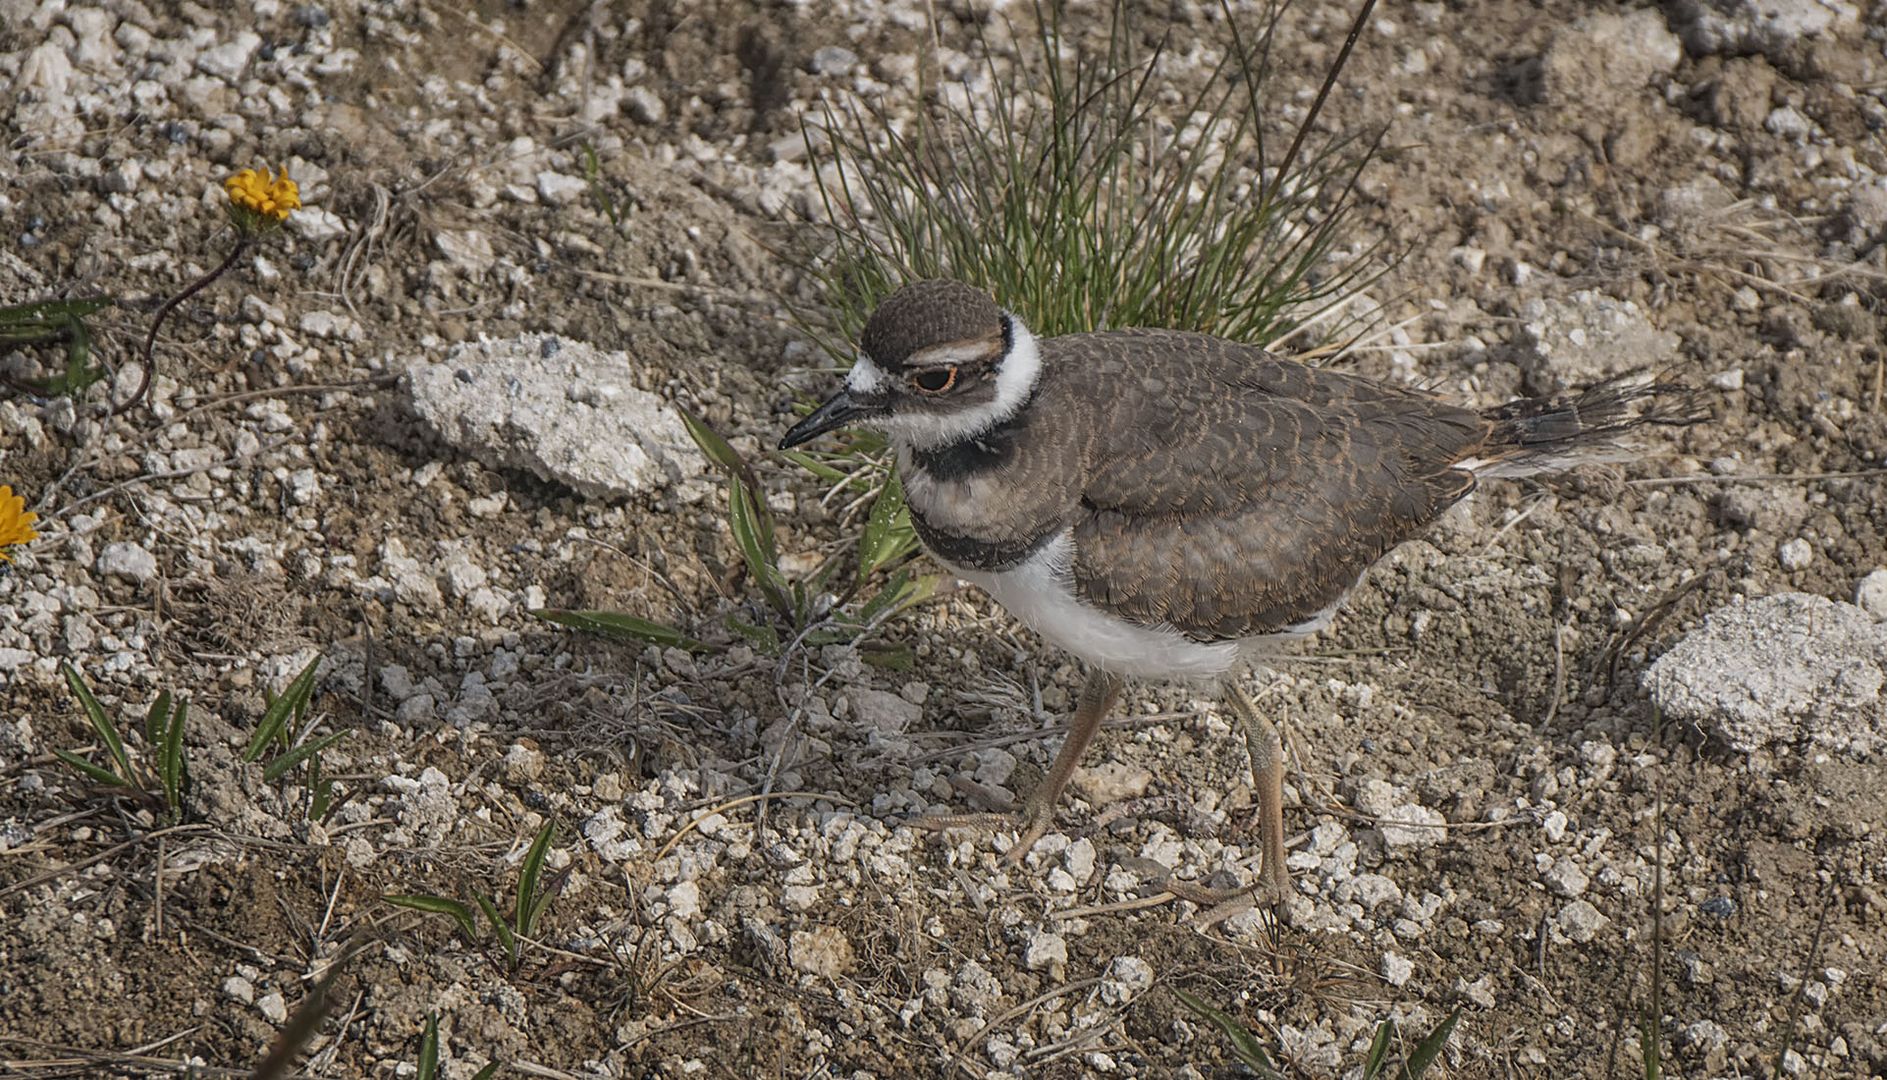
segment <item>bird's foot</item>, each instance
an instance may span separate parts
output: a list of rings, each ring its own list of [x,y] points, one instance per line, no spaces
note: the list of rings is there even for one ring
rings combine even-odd
[[[1034,811],[1025,806],[1021,813],[978,813],[927,815],[911,819],[910,825],[939,832],[955,829],[974,829],[998,832],[1013,829],[1018,832],[1018,840],[1004,853],[1003,862],[1011,866],[1020,865],[1038,840],[1046,833],[1052,824],[1052,810]]]

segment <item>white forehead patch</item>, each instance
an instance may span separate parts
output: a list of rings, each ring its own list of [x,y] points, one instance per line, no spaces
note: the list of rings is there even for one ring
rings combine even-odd
[[[856,357],[845,384],[848,391],[854,394],[865,395],[872,395],[884,388],[888,381],[884,372],[865,353],[859,352]]]

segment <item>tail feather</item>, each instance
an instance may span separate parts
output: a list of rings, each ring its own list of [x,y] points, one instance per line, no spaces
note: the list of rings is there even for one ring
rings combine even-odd
[[[1687,426],[1708,418],[1708,410],[1697,391],[1664,375],[1655,376],[1640,372],[1614,377],[1567,397],[1521,399],[1484,411],[1489,433],[1474,455],[1456,464],[1479,477],[1519,477],[1561,471],[1585,464],[1628,461],[1637,456],[1628,437],[1649,426]]]

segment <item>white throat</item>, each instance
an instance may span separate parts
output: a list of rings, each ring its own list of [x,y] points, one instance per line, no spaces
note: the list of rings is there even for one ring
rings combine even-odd
[[[1005,313],[1010,329],[1010,347],[996,368],[994,399],[975,407],[941,415],[919,413],[894,415],[870,422],[900,449],[930,450],[977,438],[1014,416],[1035,390],[1041,374],[1041,356],[1037,340],[1018,316]],[[890,377],[867,356],[859,355],[846,382],[849,391],[869,395],[883,386]]]

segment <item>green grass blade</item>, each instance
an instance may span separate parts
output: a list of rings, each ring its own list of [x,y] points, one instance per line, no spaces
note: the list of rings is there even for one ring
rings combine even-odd
[[[730,475],[738,476],[747,470],[746,462],[731,445],[703,421],[686,410],[678,410],[686,428],[693,440],[709,460]]]
[[[422,1036],[417,1067],[417,1080],[436,1080],[439,1054],[439,1036],[438,1027],[439,1019],[437,1013],[429,1013]]]
[[[472,1080],[487,1080],[495,1075],[500,1065],[498,1062],[491,1062],[482,1068],[473,1076]]]
[[[133,777],[127,753],[115,725],[106,714],[89,689],[77,670],[68,661],[62,661],[61,669],[68,687],[77,699],[92,725],[109,752],[113,761],[118,767],[123,782],[130,783]]]
[[[322,657],[318,654],[297,676],[283,692],[271,700],[244,753],[243,761],[254,762],[260,758],[269,743],[282,735],[291,716],[306,705],[311,697],[316,675]]]
[[[1267,1054],[1250,1031],[1230,1015],[1208,1004],[1198,997],[1182,989],[1175,988],[1174,992],[1189,1009],[1219,1029],[1229,1040],[1234,1056],[1267,1080],[1274,1080],[1278,1075]]]
[[[1384,1020],[1375,1033],[1365,1062],[1362,1080],[1376,1080],[1381,1077],[1387,1062],[1387,1056],[1391,1046],[1395,1032],[1394,1020]]]
[[[447,898],[426,894],[387,894],[382,897],[388,903],[401,907],[432,914],[446,915],[456,922],[468,943],[475,943],[480,939],[474,912],[464,904]]]
[[[264,770],[264,781],[273,783],[303,761],[317,756],[337,743],[350,733],[347,728],[299,745],[274,759]]]
[[[532,936],[542,899],[539,894],[542,870],[555,830],[555,821],[545,823],[539,831],[521,864],[517,888],[517,904],[514,910],[517,933],[522,936]]]
[[[183,749],[183,738],[187,719],[189,703],[186,699],[180,702],[172,715],[164,733],[160,759],[159,772],[167,805],[173,820],[181,820],[184,800],[188,785],[187,764]]]
[[[1661,1080],[1662,1070],[1660,1041],[1658,1037],[1657,1026],[1648,1009],[1640,1014],[1639,1037],[1645,1080]]]
[[[549,622],[619,641],[628,641],[680,648],[692,652],[704,650],[706,646],[674,627],[618,612],[596,610],[534,609],[529,614]]]
[[[101,784],[113,786],[127,786],[129,781],[108,770],[66,751],[59,749],[53,749],[53,754],[60,760],[87,777]]]
[[[914,550],[916,543],[901,482],[895,472],[889,475],[878,497],[874,501],[858,548],[859,579],[861,583],[877,570],[901,559]]]
[[[509,966],[515,971],[518,964],[520,950],[517,938],[507,921],[501,916],[493,900],[483,895],[476,897],[477,903],[494,929],[508,960]]]
[[[144,729],[146,745],[157,746],[167,729],[172,701],[169,691],[165,690],[161,692],[148,711]]]
[[[1461,1014],[1457,1010],[1452,1013],[1414,1048],[1402,1070],[1402,1080],[1420,1080],[1442,1052],[1450,1038]]]

